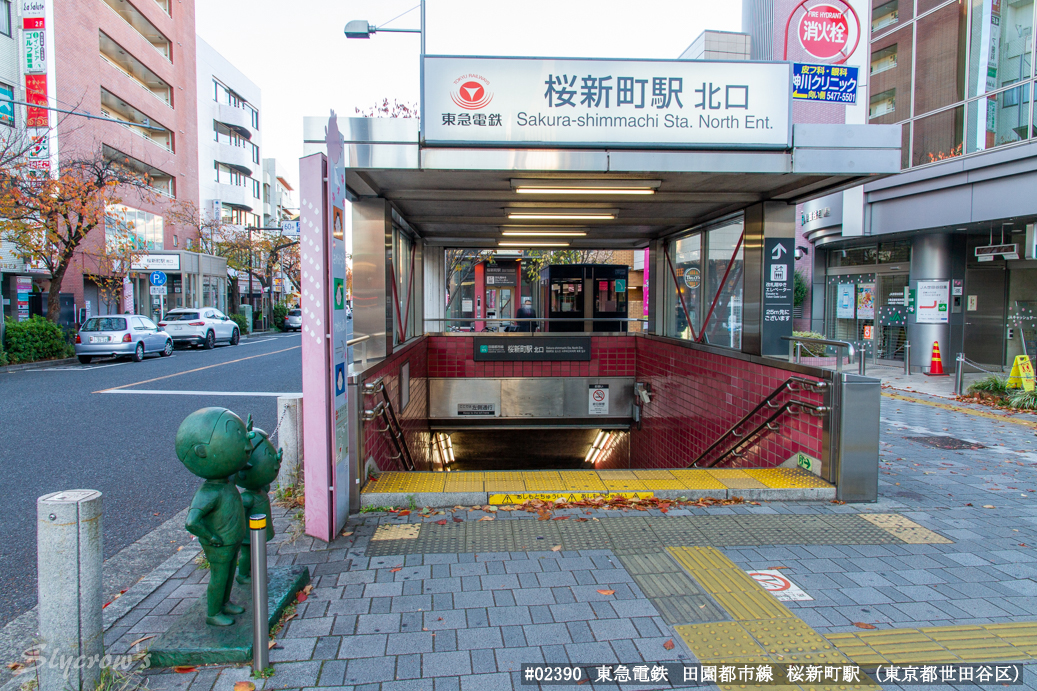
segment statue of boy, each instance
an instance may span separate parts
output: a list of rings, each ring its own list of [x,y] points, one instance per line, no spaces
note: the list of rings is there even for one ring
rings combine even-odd
[[[242,488],[241,497],[247,517],[262,513],[267,518],[265,539],[269,541],[274,535],[269,494],[271,483],[277,478],[280,468],[283,451],[276,449],[266,432],[254,427],[253,447],[249,465],[235,476],[235,483]],[[238,566],[237,582],[244,584],[251,581],[251,555],[250,544],[252,531],[248,530],[242,543]]]
[[[208,625],[228,626],[234,623],[233,615],[242,614],[244,608],[229,601],[240,544],[248,532],[241,496],[229,477],[248,467],[252,446],[251,417],[247,424],[231,411],[217,407],[207,407],[194,412],[183,421],[176,435],[176,454],[191,473],[206,479],[192,500],[185,528],[197,536],[210,566],[210,577],[206,596]]]

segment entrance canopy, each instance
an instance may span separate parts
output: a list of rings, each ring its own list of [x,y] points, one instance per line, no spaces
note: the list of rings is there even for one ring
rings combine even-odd
[[[342,118],[337,121],[345,141],[346,186],[351,197],[386,199],[428,245],[494,247],[526,229],[565,231],[571,248],[643,248],[651,240],[765,201],[797,203],[900,171],[901,129],[897,126],[814,124],[791,124],[791,81],[788,63],[481,58],[428,56],[424,58],[422,121],[407,119]],[[305,118],[306,154],[324,152],[327,117]]]

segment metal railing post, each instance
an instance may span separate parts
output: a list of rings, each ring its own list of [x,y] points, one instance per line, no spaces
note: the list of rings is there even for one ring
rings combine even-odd
[[[866,348],[862,348],[859,352],[859,376],[865,376],[866,372]]]
[[[953,393],[958,396],[962,395],[963,390],[964,358],[964,354],[959,352],[956,356],[956,366],[954,390]]]
[[[904,348],[904,372],[905,376],[910,376],[910,360],[911,346],[909,341],[906,340]]]
[[[269,666],[269,626],[267,584],[267,560],[266,543],[267,519],[265,514],[254,514],[249,516],[250,538],[252,591],[253,601],[253,670],[260,673]]]
[[[796,351],[796,355],[795,360],[796,364],[800,364],[801,362],[802,348],[802,344],[798,342],[795,343]]]

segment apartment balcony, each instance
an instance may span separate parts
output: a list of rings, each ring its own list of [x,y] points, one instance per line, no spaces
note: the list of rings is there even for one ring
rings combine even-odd
[[[252,146],[241,147],[230,144],[222,143],[216,143],[214,152],[215,160],[232,168],[244,175],[251,177],[253,173],[253,167],[257,165],[252,160],[251,152]]]
[[[215,188],[216,192],[215,196],[224,204],[251,211],[256,201],[253,197],[250,187],[240,186],[221,183],[216,183]]]
[[[236,130],[240,136],[250,140],[253,133],[251,115],[247,109],[235,107],[231,105],[222,103],[215,103],[215,109],[214,119]]]

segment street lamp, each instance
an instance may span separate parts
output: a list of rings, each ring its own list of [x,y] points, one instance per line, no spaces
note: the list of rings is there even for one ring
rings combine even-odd
[[[422,0],[420,4],[420,29],[414,29],[379,28],[364,20],[353,20],[348,22],[345,27],[344,32],[346,37],[352,39],[368,39],[374,34],[380,32],[413,33],[417,33],[421,35],[421,55],[425,55],[425,2]]]

